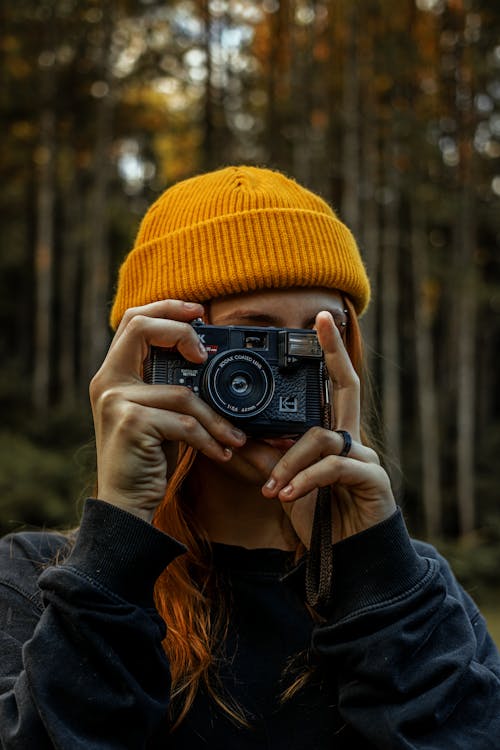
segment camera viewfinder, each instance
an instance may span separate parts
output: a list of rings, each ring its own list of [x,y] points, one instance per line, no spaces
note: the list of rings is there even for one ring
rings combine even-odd
[[[268,337],[267,333],[263,332],[252,331],[245,334],[244,337],[244,347],[250,349],[255,349],[268,350]]]

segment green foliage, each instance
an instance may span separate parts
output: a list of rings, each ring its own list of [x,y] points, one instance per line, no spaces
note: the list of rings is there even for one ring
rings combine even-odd
[[[71,527],[77,523],[81,501],[90,487],[91,475],[89,457],[92,447],[79,448],[66,445],[55,447],[42,440],[37,441],[18,433],[3,430],[0,434],[0,535],[27,526],[56,528]]]
[[[441,542],[437,545],[439,550],[450,563],[457,578],[466,590],[480,606],[487,605],[498,607],[500,587],[499,582],[500,558],[500,518],[496,515],[492,515],[485,519],[485,523],[480,529],[469,536],[456,541]]]
[[[486,620],[489,632],[499,649],[500,649],[500,609],[498,605],[498,593],[497,591],[495,597],[489,605],[487,604],[482,606],[482,613]]]

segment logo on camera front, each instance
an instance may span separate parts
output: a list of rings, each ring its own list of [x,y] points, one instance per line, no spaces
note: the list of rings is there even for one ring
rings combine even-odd
[[[280,397],[279,402],[279,411],[283,413],[296,413],[298,410],[298,401],[296,397],[290,396],[286,396],[284,397]]]

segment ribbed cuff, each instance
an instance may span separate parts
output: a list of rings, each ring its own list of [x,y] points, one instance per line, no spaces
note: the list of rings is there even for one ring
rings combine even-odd
[[[399,508],[390,518],[365,531],[348,538],[332,546],[333,571],[333,587],[330,608],[324,614],[331,620],[338,621],[360,610],[388,602],[407,593],[425,577],[429,566],[428,561],[418,555],[408,534],[401,511]]]
[[[333,545],[331,549],[333,570],[331,595],[328,606],[317,610],[319,614],[329,620],[338,621],[368,607],[385,603],[406,593],[423,579],[428,570],[428,562],[418,555],[408,534],[401,511],[399,508],[393,515],[386,520],[366,530]],[[283,577],[282,581],[305,599],[305,575],[307,560],[306,555],[299,562],[295,568]]]
[[[185,546],[139,518],[105,501],[87,499],[75,545],[64,564],[72,567],[127,601],[142,606],[153,606],[153,591],[156,580],[167,565],[179,555],[186,551]]]

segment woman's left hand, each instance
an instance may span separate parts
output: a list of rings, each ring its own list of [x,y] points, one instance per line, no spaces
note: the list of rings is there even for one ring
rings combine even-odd
[[[339,456],[344,446],[344,437],[337,432],[319,427],[310,428],[279,460],[262,490],[266,497],[279,499],[301,541],[309,548],[318,487],[332,486],[332,515],[333,541],[337,542],[371,527],[392,515],[396,506],[389,479],[375,452],[361,443],[360,430],[360,382],[332,317],[329,312],[320,312],[316,319],[316,329],[332,385],[332,422],[337,430],[347,430],[352,438],[352,445],[347,456]]]

